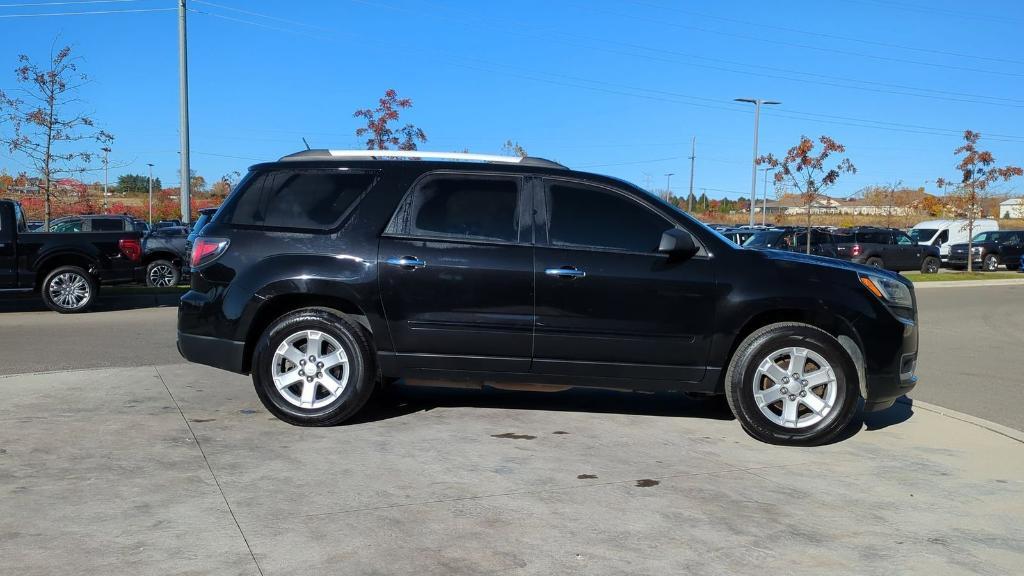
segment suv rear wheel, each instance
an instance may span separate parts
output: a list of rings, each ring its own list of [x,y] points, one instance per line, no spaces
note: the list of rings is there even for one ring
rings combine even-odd
[[[820,329],[802,323],[778,323],[759,329],[746,338],[737,349],[726,372],[725,391],[730,408],[746,432],[760,441],[779,444],[814,445],[828,442],[843,430],[857,411],[859,394],[855,368],[847,353],[835,338]]]
[[[263,334],[254,353],[252,375],[256,391],[265,407],[278,418],[294,425],[305,426],[329,426],[339,424],[350,418],[362,408],[373,391],[375,376],[372,353],[365,331],[336,312],[327,309],[311,308],[290,313],[276,320]]]

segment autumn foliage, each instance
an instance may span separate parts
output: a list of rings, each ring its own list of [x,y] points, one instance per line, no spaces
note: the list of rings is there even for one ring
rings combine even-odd
[[[357,128],[355,132],[357,137],[370,136],[366,141],[366,148],[370,150],[386,150],[394,148],[401,150],[417,150],[417,142],[427,142],[427,137],[424,131],[411,123],[396,129],[391,127],[392,123],[397,123],[400,117],[400,110],[412,108],[414,102],[409,98],[399,98],[396,89],[387,89],[383,98],[379,99],[378,107],[371,109],[361,109],[354,112],[353,117],[366,119],[366,126]]]

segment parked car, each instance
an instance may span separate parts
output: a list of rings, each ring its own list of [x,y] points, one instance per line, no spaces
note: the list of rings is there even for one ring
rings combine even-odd
[[[894,271],[909,271],[918,270],[924,273],[937,273],[941,265],[939,247],[916,243],[907,233],[897,229],[870,227],[856,227],[847,229],[838,229],[832,233],[836,243],[837,257],[873,267]]]
[[[1009,271],[1016,270],[1020,267],[1021,259],[1024,254],[1024,231],[989,231],[975,235],[971,244],[973,264],[986,271],[995,271],[999,265],[1005,265]],[[967,268],[968,244],[963,243],[951,245],[948,263],[953,268]]]
[[[725,228],[716,230],[721,234],[737,245],[741,245],[756,233],[758,230],[748,227],[742,228]]]
[[[156,229],[171,227],[179,227],[183,226],[182,220],[174,219],[168,220],[160,220],[151,228]]]
[[[0,292],[12,293],[38,291],[49,308],[62,313],[80,312],[86,310],[94,303],[100,284],[128,283],[134,280],[142,252],[140,233],[129,230],[102,232],[63,233],[59,232],[29,232],[19,203],[8,200],[0,200]]]
[[[141,221],[130,216],[121,215],[92,214],[86,215],[67,216],[51,220],[49,232],[90,232],[133,231],[145,233],[148,227]]]
[[[744,242],[743,246],[747,248],[784,250],[801,253],[807,253],[807,231],[805,227],[776,227],[755,231],[753,235]],[[832,228],[813,227],[811,232],[810,253],[814,255],[830,257],[837,257],[837,253]]]
[[[969,240],[971,232],[967,220],[934,220],[918,223],[909,231],[909,235],[913,241],[923,245],[939,247],[940,259],[944,262],[948,260],[950,252],[950,247],[954,244],[965,243]],[[973,234],[989,231],[998,231],[998,221],[991,219],[978,219],[974,221]]]
[[[185,246],[185,254],[190,254],[193,241],[200,233],[205,225],[216,212],[219,208],[203,208],[198,211],[198,218],[194,223],[188,235]]]
[[[572,170],[543,159],[413,151],[356,151],[311,150],[253,167],[195,241],[191,255],[192,287],[180,300],[177,345],[185,359],[252,376],[259,398],[274,416],[296,425],[321,426],[341,423],[360,411],[375,387],[402,377],[407,384],[427,385],[455,381],[461,385],[543,389],[585,386],[724,394],[742,427],[755,438],[775,443],[821,443],[837,435],[853,417],[862,396],[867,410],[883,409],[914,387],[918,342],[914,284],[891,272],[797,253],[742,249],[669,204],[622,180]]]
[[[143,265],[145,269],[145,284],[150,287],[167,287],[176,286],[183,278],[188,260],[188,249],[186,245],[189,232],[185,227],[165,227],[154,230],[145,237],[143,243]]]

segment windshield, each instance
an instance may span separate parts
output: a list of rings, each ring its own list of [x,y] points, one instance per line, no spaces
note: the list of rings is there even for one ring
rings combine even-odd
[[[779,237],[783,233],[780,231],[758,231],[741,244],[745,247],[756,248],[763,248],[770,247],[777,242]]]
[[[927,243],[933,238],[938,231],[937,229],[923,228],[914,228],[909,231],[909,235],[915,243]]]

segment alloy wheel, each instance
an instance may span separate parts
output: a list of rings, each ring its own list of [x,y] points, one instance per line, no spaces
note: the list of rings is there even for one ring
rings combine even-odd
[[[151,268],[149,272],[149,278],[151,286],[160,287],[169,287],[173,286],[175,278],[175,271],[168,265],[160,264]]]
[[[820,354],[801,346],[777,350],[763,359],[756,371],[752,387],[755,402],[763,415],[772,422],[785,428],[801,429],[817,424],[830,414],[835,406],[838,393],[838,383],[832,367]]]
[[[81,307],[88,302],[91,296],[91,291],[88,281],[79,274],[72,272],[64,272],[55,277],[49,284],[48,291],[51,300],[58,306],[64,309],[73,310]]]
[[[279,394],[289,403],[302,409],[316,409],[332,404],[344,391],[349,381],[349,358],[338,340],[325,332],[313,330],[302,330],[286,337],[275,351],[271,368],[271,377]]]

